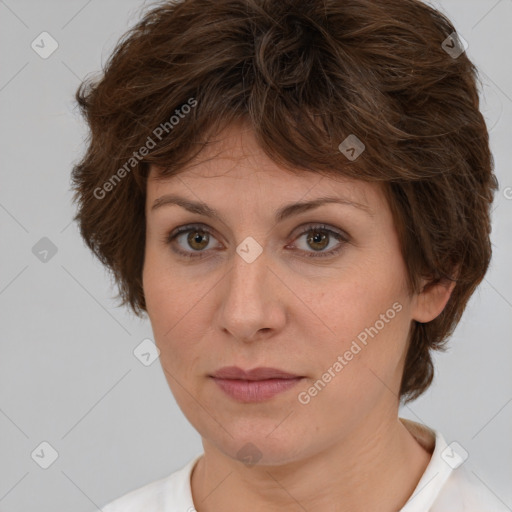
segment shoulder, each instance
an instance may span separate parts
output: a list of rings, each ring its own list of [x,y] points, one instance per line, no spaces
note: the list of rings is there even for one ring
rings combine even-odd
[[[148,512],[156,512],[161,510],[160,504],[162,500],[162,495],[169,482],[173,475],[171,474],[165,478],[155,481],[131,491],[109,503],[102,508],[103,512],[138,512],[144,510]]]
[[[510,510],[500,499],[469,467],[465,464],[453,470],[444,485],[432,508],[432,512],[452,512],[460,510],[466,512],[480,512],[484,510],[487,512],[510,512]]]
[[[185,466],[165,477],[147,484],[129,492],[110,502],[102,508],[102,512],[170,512],[174,510],[180,510],[180,512],[191,512],[194,510],[190,487],[190,475],[195,464],[201,456],[200,454],[188,462]]]
[[[424,425],[400,418],[404,425],[418,442],[422,446],[431,454],[431,459],[414,492],[400,512],[510,512],[510,510],[486,482],[480,479],[472,469],[467,451],[457,442],[447,443],[441,433]]]

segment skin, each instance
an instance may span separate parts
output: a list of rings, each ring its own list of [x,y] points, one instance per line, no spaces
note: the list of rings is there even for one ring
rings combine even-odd
[[[147,226],[143,283],[148,311],[165,376],[179,407],[202,438],[204,454],[195,467],[190,480],[196,511],[277,511],[332,510],[341,511],[398,511],[410,497],[430,460],[430,454],[421,447],[398,418],[399,390],[411,321],[428,322],[441,313],[453,289],[441,284],[410,296],[406,286],[406,271],[389,206],[378,184],[308,173],[293,174],[272,162],[258,146],[249,127],[231,125],[218,136],[216,143],[207,147],[195,162],[173,177],[157,181],[158,169],[152,166],[147,187],[146,218]],[[297,386],[264,402],[245,404],[228,397],[207,375],[228,364],[248,369],[260,366],[275,367],[306,378]],[[306,406],[298,401],[298,393],[309,389],[350,347],[360,333],[373,325],[397,302],[403,307]],[[367,206],[373,213],[345,204],[327,204],[275,223],[274,212],[285,204],[314,199],[325,195],[342,197]],[[221,215],[223,221],[168,204],[152,210],[155,200],[170,193],[207,204]],[[171,245],[164,240],[176,227],[195,223],[213,231],[208,240],[194,244],[183,232]],[[258,258],[248,264],[235,250],[249,235],[264,249]],[[349,236],[343,246],[333,234],[320,231],[329,238],[323,243],[308,241],[311,225],[320,224]],[[251,442],[262,456],[255,465],[244,464],[236,452]],[[189,260],[173,251],[172,247],[204,257]],[[340,253],[325,257],[306,257],[338,248]]]

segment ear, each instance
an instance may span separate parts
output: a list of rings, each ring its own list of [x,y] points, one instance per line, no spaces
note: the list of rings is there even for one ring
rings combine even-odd
[[[426,323],[431,321],[438,317],[444,309],[449,300],[456,283],[455,281],[443,280],[433,283],[426,279],[423,279],[421,285],[421,291],[415,295],[412,308],[412,318],[421,323]]]

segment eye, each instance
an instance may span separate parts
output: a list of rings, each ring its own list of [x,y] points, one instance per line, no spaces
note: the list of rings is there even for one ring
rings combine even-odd
[[[164,243],[171,245],[173,251],[181,256],[188,258],[202,258],[206,254],[208,249],[214,249],[210,245],[211,241],[215,239],[210,229],[203,225],[186,225],[178,228],[165,237]],[[306,235],[305,243],[314,251],[309,251],[306,249],[300,249],[300,252],[305,253],[305,257],[324,257],[333,256],[339,253],[348,241],[348,236],[341,232],[330,228],[323,224],[307,226],[307,229],[302,231],[294,240],[298,240]],[[335,242],[334,247],[327,251],[324,250],[331,245],[331,242]],[[294,248],[295,246],[286,245],[287,248]]]
[[[211,239],[214,239],[210,230],[202,225],[186,225],[178,228],[167,236],[165,242],[172,247],[173,251],[186,258],[199,258],[203,257],[204,249],[208,248]],[[192,252],[174,248],[176,242],[182,247],[192,248]]]
[[[302,231],[296,239],[297,240],[307,235],[305,242],[309,248],[313,248],[313,252],[301,249],[301,251],[306,253],[305,257],[327,257],[336,255],[343,249],[344,244],[348,242],[348,236],[338,231],[331,229],[325,225],[322,224],[318,225],[310,225],[306,230]],[[333,242],[335,242],[334,247],[327,251],[323,250]]]

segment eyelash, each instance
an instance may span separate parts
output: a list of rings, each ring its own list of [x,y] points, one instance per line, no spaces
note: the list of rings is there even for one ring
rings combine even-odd
[[[311,253],[308,251],[300,251],[306,254],[306,257],[320,258],[325,257],[332,257],[338,254],[348,242],[347,236],[340,232],[332,230],[323,224],[314,224],[312,225],[308,225],[306,229],[299,234],[296,239],[312,231],[323,231],[333,235],[340,243],[337,248],[331,250],[326,252],[321,252]],[[165,244],[170,245],[179,235],[193,231],[198,231],[213,236],[212,231],[204,225],[200,224],[193,224],[179,227],[166,236],[164,240]],[[172,250],[181,256],[190,259],[200,259],[204,257],[205,251],[196,251],[195,253],[187,252],[172,248]]]

